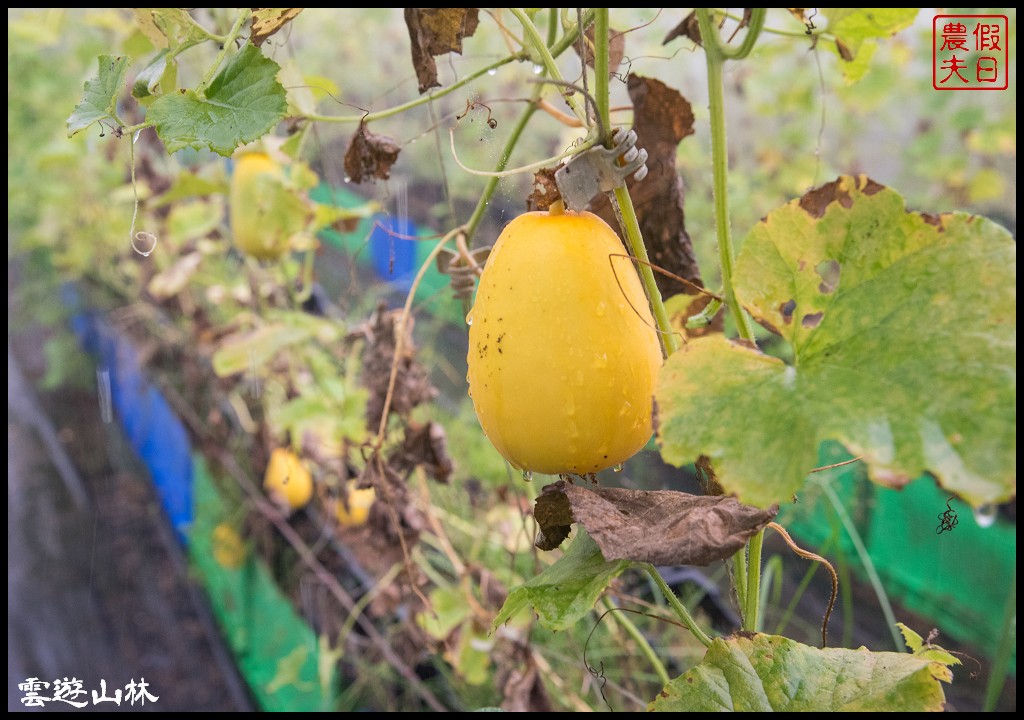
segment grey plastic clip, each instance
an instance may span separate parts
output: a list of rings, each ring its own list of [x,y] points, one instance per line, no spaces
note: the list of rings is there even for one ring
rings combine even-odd
[[[480,246],[468,252],[472,263],[467,263],[463,257],[457,252],[446,248],[442,249],[436,260],[436,266],[439,272],[450,276],[453,295],[456,299],[467,299],[471,298],[477,275],[476,270],[484,265],[491,250],[491,246]]]
[[[577,155],[555,173],[556,184],[567,208],[574,211],[583,210],[597,193],[611,191],[624,185],[627,177],[635,172],[635,180],[642,180],[647,174],[646,162],[648,155],[646,150],[636,148],[637,136],[634,130],[626,131],[618,127],[613,133],[614,146],[609,150],[599,145]]]

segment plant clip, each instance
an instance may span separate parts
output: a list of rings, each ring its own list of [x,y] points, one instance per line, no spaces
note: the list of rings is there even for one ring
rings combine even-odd
[[[647,174],[646,162],[648,155],[646,150],[636,148],[637,136],[635,130],[626,131],[617,127],[612,136],[615,145],[610,149],[599,146],[593,147],[577,155],[556,171],[555,178],[558,189],[567,208],[573,211],[582,211],[597,193],[612,191],[624,185],[627,177],[635,172],[635,180],[642,180]]]

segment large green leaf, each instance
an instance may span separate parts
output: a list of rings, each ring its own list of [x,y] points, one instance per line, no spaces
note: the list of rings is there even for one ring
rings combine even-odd
[[[783,637],[758,634],[715,639],[701,663],[668,684],[648,708],[653,711],[672,712],[770,711],[823,712],[942,711],[945,695],[939,681],[950,681],[950,673],[944,664],[906,653],[870,652],[865,649],[816,649]]]
[[[108,119],[116,124],[120,124],[116,119],[116,105],[118,96],[122,89],[130,59],[125,56],[116,57],[102,54],[98,59],[98,75],[84,83],[83,99],[77,104],[67,121],[67,132],[70,137],[101,120]]]
[[[160,96],[150,107],[147,120],[153,123],[169,153],[188,147],[199,149],[206,147],[227,157],[240,145],[256,140],[271,130],[285,115],[287,104],[285,88],[275,79],[280,67],[253,45],[249,44],[235,54],[210,84],[203,96],[192,90]]]
[[[601,594],[613,579],[630,567],[630,562],[622,560],[611,562],[606,561],[594,540],[581,527],[566,553],[560,559],[523,585],[512,590],[492,624],[495,628],[511,619],[523,609],[531,606],[537,614],[542,625],[551,630],[563,630],[573,626],[591,611]]]
[[[684,464],[704,454],[712,459],[720,483],[746,503],[763,506],[788,500],[813,466],[820,441],[836,439],[867,462],[872,480],[896,487],[928,471],[946,488],[975,505],[1003,501],[1016,495],[1015,242],[1005,229],[983,218],[960,213],[932,216],[906,212],[901,196],[865,178],[843,177],[769,214],[747,237],[737,262],[735,280],[740,301],[764,324],[776,330],[792,344],[793,366],[720,337],[696,338],[666,362],[657,393],[662,454],[669,463]]]

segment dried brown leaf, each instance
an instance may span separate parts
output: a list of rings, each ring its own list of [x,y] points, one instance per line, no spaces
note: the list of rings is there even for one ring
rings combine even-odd
[[[362,122],[351,140],[344,159],[345,172],[351,182],[360,183],[366,178],[386,180],[390,177],[390,168],[397,160],[400,150],[398,143],[389,137],[371,132]]]
[[[258,47],[268,38],[301,13],[304,8],[252,8],[252,25],[250,37],[252,44]]]
[[[437,423],[431,421],[424,424],[409,422],[405,428],[405,436],[402,444],[389,459],[389,464],[400,473],[405,473],[417,466],[423,466],[431,477],[439,482],[446,483],[453,470],[453,462],[447,451],[447,440],[444,428]]]
[[[663,45],[667,44],[672,40],[678,37],[687,37],[700,47],[701,39],[698,20],[695,11],[691,11],[678,25],[667,33],[662,42]]]
[[[382,303],[363,330],[367,341],[362,354],[362,384],[368,389],[370,396],[367,402],[367,428],[376,429],[379,425],[388,390],[397,337],[397,326],[402,310],[386,310]],[[405,419],[414,407],[435,397],[438,392],[430,382],[427,371],[416,358],[416,349],[412,339],[413,319],[411,315],[405,327],[406,335],[402,343],[402,350],[398,363],[398,368],[390,405],[390,413]]]
[[[527,199],[527,211],[546,211],[557,201],[562,199],[555,178],[555,169],[546,168],[538,171],[534,176],[533,190]]]
[[[648,150],[648,174],[641,182],[630,177],[627,182],[651,261],[655,266],[702,287],[703,283],[691,240],[685,228],[684,195],[682,181],[675,163],[678,144],[686,137],[694,133],[691,104],[676,90],[655,79],[630,74],[627,85],[634,108],[634,129],[638,137],[637,146]],[[694,288],[660,273],[656,273],[657,284],[663,295],[668,296],[680,293],[695,294]],[[592,202],[592,209],[615,229],[619,226],[608,199],[603,193]]]
[[[535,504],[534,514],[543,534],[557,536],[573,522],[583,525],[598,545],[606,561],[625,560],[663,565],[705,565],[731,556],[741,548],[750,537],[765,527],[777,514],[778,506],[763,509],[744,505],[733,498],[720,496],[697,496],[675,491],[646,491],[615,488],[586,488],[560,481],[544,487]]]
[[[431,88],[440,86],[437,76],[437,69],[434,56],[452,52],[461,54],[463,38],[472,36],[478,25],[478,8],[405,8],[405,18],[411,41],[412,60],[419,84],[419,92],[422,94]]]
[[[625,55],[625,33],[609,28],[608,52],[609,56],[609,72],[614,73],[621,63]],[[581,55],[579,43],[574,43],[574,48],[578,56],[585,57],[586,64],[590,67],[594,67],[593,43],[594,39],[594,26],[590,25],[585,32],[586,40],[583,55]]]

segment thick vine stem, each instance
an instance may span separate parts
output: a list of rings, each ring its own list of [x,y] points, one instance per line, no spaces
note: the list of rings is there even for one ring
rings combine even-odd
[[[723,84],[723,64],[727,58],[722,52],[721,41],[709,10],[701,7],[697,13],[708,65],[708,82],[713,165],[713,183],[716,225],[724,293],[739,334],[744,339],[754,342],[754,332],[751,319],[739,304],[733,281],[734,254],[728,203],[727,163],[728,165]],[[756,34],[749,31],[744,43],[752,37],[756,40]],[[763,24],[763,13],[755,10],[753,14],[759,14],[761,26]]]
[[[669,316],[656,283],[630,194],[624,184],[608,196],[633,256],[640,260],[638,269],[659,333],[664,355],[668,356],[679,349],[679,339],[672,327]],[[595,99],[599,118],[604,127],[611,128],[609,100],[609,55],[608,50],[609,24],[607,8],[597,8],[594,15]],[[612,141],[610,136],[602,139],[607,145]]]
[[[736,49],[725,46],[714,24],[712,10],[699,7],[696,12],[707,63],[710,122],[711,128],[715,217],[724,295],[740,337],[751,342],[755,340],[752,320],[739,303],[733,278],[735,257],[728,204],[728,163],[723,82],[723,66],[727,59],[742,59],[750,53],[763,27],[766,9],[756,9],[752,11],[747,33],[742,43]],[[734,557],[735,582],[737,594],[743,616],[743,628],[753,632],[757,626],[757,611],[760,595],[761,550],[763,541],[763,531],[751,538],[746,551],[740,550]],[[744,552],[749,552],[749,557],[744,557]]]

